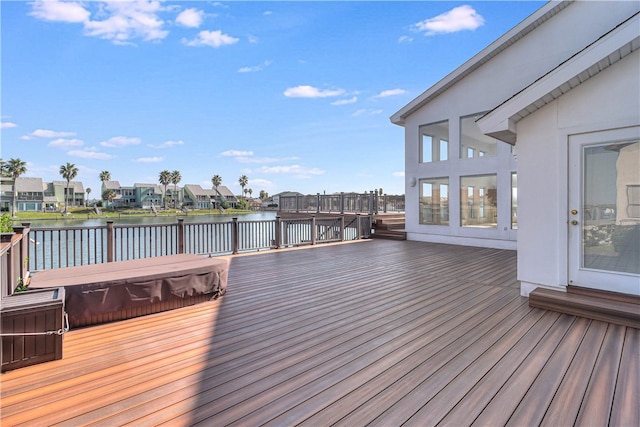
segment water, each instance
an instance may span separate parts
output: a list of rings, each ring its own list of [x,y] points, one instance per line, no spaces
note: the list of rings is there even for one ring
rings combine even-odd
[[[240,221],[271,220],[275,219],[277,211],[266,211],[246,214],[235,214],[231,215],[223,214],[207,214],[171,216],[131,216],[105,213],[100,217],[96,217],[84,218],[79,215],[73,218],[40,219],[28,220],[22,220],[18,222],[30,222],[32,228],[54,228],[77,227],[104,226],[108,220],[113,220],[115,225],[142,225],[165,224],[173,224],[177,223],[178,219],[183,219],[185,223],[206,222],[226,222],[230,221],[235,217]]]

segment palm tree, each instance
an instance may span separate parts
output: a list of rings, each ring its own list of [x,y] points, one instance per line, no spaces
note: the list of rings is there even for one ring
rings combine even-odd
[[[211,180],[213,186],[216,191],[217,194],[218,192],[218,188],[222,183],[222,178],[218,175],[214,175]]]
[[[217,195],[219,196],[220,194],[218,190],[218,188],[222,183],[222,178],[218,175],[217,174],[213,176],[211,180],[213,188],[215,189]]]
[[[64,214],[68,213],[68,199],[70,191],[69,190],[71,180],[72,180],[77,176],[78,172],[78,168],[73,164],[67,162],[66,165],[61,165],[59,172],[62,177],[67,181],[67,184],[65,198],[65,205]]]
[[[244,189],[248,184],[248,177],[245,175],[243,175],[239,177],[239,181],[238,181],[242,189],[242,193],[244,194]]]
[[[261,190],[259,196],[261,200],[264,200],[268,198],[268,194],[265,190]]]
[[[85,201],[85,207],[88,206],[88,202],[89,194],[91,193],[92,189],[88,187],[85,191],[86,191],[87,195],[87,197]]]
[[[248,189],[249,197],[252,197],[252,191],[254,191],[250,188]]]
[[[99,177],[100,181],[103,182],[110,181],[111,179],[111,177],[110,172],[105,170],[105,171],[100,172]]]
[[[178,203],[177,196],[177,185],[181,180],[181,175],[179,171],[175,170],[171,172],[171,183],[174,184],[174,192],[176,195],[176,199],[174,202],[174,207],[177,207],[177,201]]]
[[[13,178],[13,190],[12,213],[14,217],[17,209],[16,202],[17,193],[15,184],[18,177],[24,174],[27,170],[26,166],[26,162],[22,161],[18,158],[12,158],[4,165],[6,173]]]
[[[102,200],[107,201],[111,204],[112,204],[112,202],[116,197],[116,192],[112,189],[106,189],[102,194]]]
[[[164,170],[160,172],[159,177],[159,183],[164,186],[164,207],[166,210],[167,206],[167,187],[171,182],[171,172],[167,170]]]

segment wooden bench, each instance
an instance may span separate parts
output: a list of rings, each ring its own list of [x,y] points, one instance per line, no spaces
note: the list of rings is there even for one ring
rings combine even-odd
[[[159,257],[55,269],[42,271],[32,274],[29,289],[65,287],[65,310],[69,317],[70,328],[92,325],[135,317],[185,306],[218,298],[226,292],[229,262],[227,258],[212,258],[187,254],[179,254]]]

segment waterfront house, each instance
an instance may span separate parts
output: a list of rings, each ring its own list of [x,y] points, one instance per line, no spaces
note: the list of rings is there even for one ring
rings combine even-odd
[[[573,285],[640,295],[640,254],[638,250],[640,215],[640,158],[638,149],[640,136],[640,27],[638,2],[552,1],[544,6],[394,114],[390,121],[405,128],[406,223],[407,239],[518,250],[518,275],[523,296],[540,286],[560,290]]]
[[[194,209],[217,209],[222,207],[224,198],[227,202],[229,208],[236,208],[237,200],[229,188],[225,186],[218,186],[217,190],[215,189],[203,189],[200,185],[188,184],[184,186],[184,206]]]
[[[45,194],[46,184],[43,185],[42,179],[38,178],[18,177],[15,182],[16,201],[17,205],[17,211],[39,211],[43,210],[43,202]]]
[[[69,194],[68,200],[66,197],[67,187],[67,181],[53,181],[50,186],[53,190],[53,195],[60,204],[68,203],[70,207],[80,207],[84,206],[85,194],[84,188],[82,182],[78,181],[70,181],[68,190]]]
[[[157,184],[134,183],[135,203],[136,206],[144,209],[151,209],[152,206],[161,207],[163,202],[163,197],[162,188]]]

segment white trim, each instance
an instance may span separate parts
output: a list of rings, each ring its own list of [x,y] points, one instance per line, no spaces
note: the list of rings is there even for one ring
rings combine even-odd
[[[515,143],[517,132],[516,123],[521,112],[526,111],[527,114],[558,98],[625,56],[640,48],[640,15],[637,14],[552,71],[481,118],[477,122],[482,132],[488,135],[493,136],[511,144]],[[620,51],[620,55],[616,55],[616,51]]]

